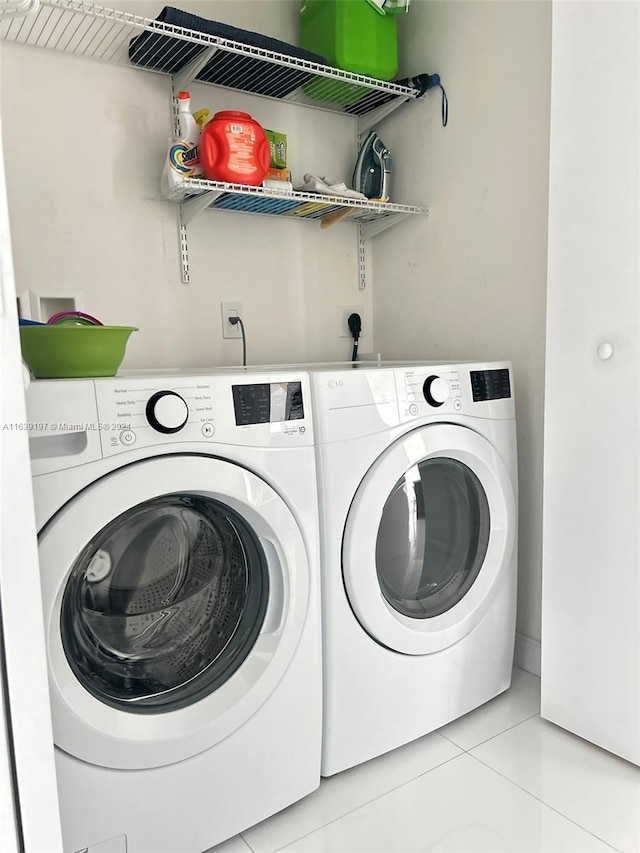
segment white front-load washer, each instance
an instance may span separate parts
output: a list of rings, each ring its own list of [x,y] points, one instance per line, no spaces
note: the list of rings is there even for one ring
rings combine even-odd
[[[323,776],[329,776],[390,750],[438,728],[496,696],[510,686],[516,617],[517,455],[512,373],[510,363],[405,365],[318,367],[310,370],[316,431],[321,529],[324,657]]]
[[[65,853],[198,853],[244,830],[316,789],[320,779],[321,725],[321,657],[318,520],[314,441],[308,377],[302,371],[213,375],[154,375],[92,380],[35,381],[29,386],[27,402],[56,759]]]

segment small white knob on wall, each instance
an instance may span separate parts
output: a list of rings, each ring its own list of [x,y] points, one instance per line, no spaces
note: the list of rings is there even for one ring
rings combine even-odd
[[[614,352],[614,346],[609,342],[602,342],[597,349],[597,354],[600,360],[606,361],[611,358]]]

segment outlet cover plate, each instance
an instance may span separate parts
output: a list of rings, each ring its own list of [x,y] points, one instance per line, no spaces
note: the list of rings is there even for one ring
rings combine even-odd
[[[239,324],[233,325],[229,322],[229,317],[234,316],[238,316],[242,317],[242,303],[238,302],[221,302],[223,338],[242,338],[242,331]]]
[[[360,315],[362,325],[361,338],[364,337],[365,327],[365,321],[364,310],[362,306],[340,306],[338,310],[338,336],[341,338],[352,338],[352,334],[348,324],[348,318],[353,313],[357,313]]]

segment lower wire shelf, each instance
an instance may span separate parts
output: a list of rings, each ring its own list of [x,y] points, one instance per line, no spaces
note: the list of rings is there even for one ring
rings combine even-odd
[[[322,229],[339,222],[357,223],[360,231],[359,238],[366,241],[411,215],[429,215],[429,209],[424,207],[391,203],[387,201],[363,199],[295,191],[282,191],[265,187],[213,181],[197,178],[188,178],[183,181],[188,195],[179,205],[180,239],[182,262],[182,281],[189,282],[189,270],[186,226],[197,215],[205,209],[221,210],[283,217],[291,219],[319,220]]]
[[[340,218],[345,221],[358,222],[369,222],[396,215],[428,215],[428,208],[412,205],[396,204],[381,200],[358,199],[342,196],[293,191],[280,191],[276,189],[232,183],[212,181],[196,178],[184,179],[185,188],[190,195],[181,205],[187,221],[197,212],[208,207],[253,213],[321,220],[339,211],[343,214]]]

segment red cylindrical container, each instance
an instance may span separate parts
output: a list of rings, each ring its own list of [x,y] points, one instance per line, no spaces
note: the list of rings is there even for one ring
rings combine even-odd
[[[249,114],[237,111],[222,111],[216,113],[203,129],[198,145],[200,163],[203,174],[207,179],[219,181],[256,185],[260,184],[268,170],[270,161],[269,146],[264,130]]]

